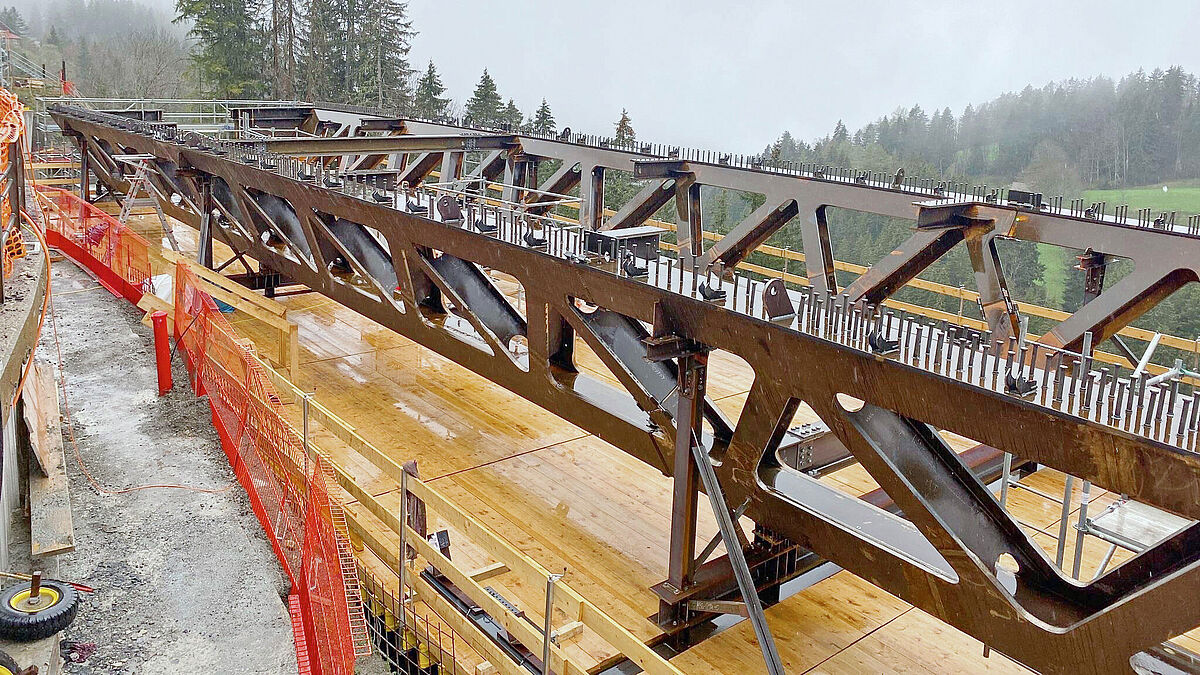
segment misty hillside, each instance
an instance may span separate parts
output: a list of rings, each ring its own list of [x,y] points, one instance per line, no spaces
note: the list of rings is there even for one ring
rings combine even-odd
[[[408,19],[406,1],[380,0],[368,6],[346,0],[277,0],[272,3],[248,3],[237,0],[176,0],[172,8],[126,0],[22,0],[0,12],[0,19],[26,37],[18,49],[53,71],[65,60],[68,74],[84,96],[247,98],[323,100],[372,106],[427,118],[466,115],[479,124],[551,132],[571,122],[553,117],[554,85],[548,82],[544,100],[536,110],[521,110],[488,71],[484,58],[503,59],[503,55],[479,56],[480,77],[473,91],[447,91],[435,63],[411,64],[406,55],[418,27]],[[838,122],[825,138],[799,140],[786,131],[760,153],[771,158],[891,172],[903,166],[909,176],[943,177],[996,186],[1023,184],[1045,193],[1200,213],[1200,84],[1194,74],[1175,67],[1126,74],[1116,79],[1098,76],[1027,87],[954,111],[932,100],[884,114],[855,131]],[[1080,303],[1082,276],[1072,269],[1078,252],[1016,242],[1002,253],[1015,298],[1071,310]],[[830,214],[835,255],[846,263],[871,264],[885,255],[907,236],[910,223],[836,209]],[[760,203],[760,195],[704,188],[705,227],[726,232]],[[1192,295],[1184,291],[1138,323],[1182,335],[1200,334],[1200,320],[1171,309]],[[972,277],[966,256],[960,250],[923,274],[923,278],[950,283]],[[628,177],[612,176],[606,194],[607,207],[616,208],[638,188]],[[635,125],[616,101],[611,129],[590,131],[636,138]],[[900,296],[958,312],[959,301],[907,289]],[[799,230],[791,223],[770,239],[772,244],[801,251]],[[754,263],[779,268],[779,260],[756,254]],[[1118,262],[1109,273],[1110,284],[1123,273]],[[722,147],[718,150],[743,152],[756,149]],[[802,264],[794,263],[790,271],[803,274]],[[674,218],[667,208],[659,216]]]

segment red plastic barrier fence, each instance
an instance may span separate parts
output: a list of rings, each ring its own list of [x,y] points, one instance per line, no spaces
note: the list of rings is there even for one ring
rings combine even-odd
[[[12,170],[11,164],[21,162],[22,135],[24,131],[24,108],[15,95],[0,87],[0,176],[4,176],[3,184],[0,188],[0,223],[5,229],[1,251],[3,276],[7,278],[11,276],[13,269],[13,259],[25,257],[26,251],[23,240],[17,231],[18,227],[15,210],[24,209],[24,204],[12,204],[13,193],[8,189],[14,180],[20,180],[21,172]]]
[[[289,600],[300,672],[318,675],[352,675],[356,655],[369,652],[354,560],[347,538],[345,521],[330,467],[318,453],[306,453],[302,440],[285,418],[276,391],[249,348],[249,341],[238,338],[190,268],[177,264],[174,282],[174,324],[178,350],[183,354],[197,395],[207,394],[216,428],[229,461],[293,586]],[[38,187],[38,197],[44,208],[48,243],[91,270],[110,291],[135,303],[150,289],[151,272],[146,241],[112,217],[62,189]]]
[[[46,222],[47,243],[87,267],[109,291],[136,304],[145,292],[150,292],[151,271],[146,240],[112,216],[65,190],[39,185],[36,193],[42,206]]]
[[[331,470],[320,455],[305,452],[302,440],[284,417],[277,393],[264,371],[248,349],[248,341],[237,337],[191,270],[177,264],[175,282],[175,330],[198,393],[207,393],[224,449],[298,595],[311,670],[318,675],[353,674],[356,643],[367,645],[364,628],[354,563],[346,535],[344,515],[333,484]]]

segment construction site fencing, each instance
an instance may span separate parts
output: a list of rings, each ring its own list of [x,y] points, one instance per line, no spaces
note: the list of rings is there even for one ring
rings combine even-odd
[[[26,255],[24,243],[18,232],[19,214],[24,207],[24,189],[22,145],[24,129],[23,107],[13,93],[0,88],[0,178],[0,244],[3,278],[11,277],[13,270],[13,261]]]
[[[318,675],[351,675],[356,657],[371,651],[358,591],[357,572],[347,536],[345,519],[332,469],[325,458],[306,450],[306,444],[283,417],[278,396],[247,341],[237,337],[193,271],[183,264],[175,265],[173,318],[178,350],[183,354],[196,395],[207,395],[222,446],[293,588],[289,600],[300,672]],[[90,270],[108,290],[135,303],[152,290],[147,242],[135,232],[71,193],[55,188],[39,187],[36,192],[43,209],[48,243]]]
[[[353,674],[356,655],[369,652],[353,558],[346,535],[345,519],[328,464],[321,456],[307,451],[306,444],[284,418],[278,395],[253,354],[248,341],[237,337],[189,267],[177,264],[174,287],[175,333],[198,395],[206,393],[213,411],[213,418],[230,461],[298,596],[311,672],[321,675]]]
[[[36,193],[46,221],[47,243],[88,268],[103,286],[114,294],[137,304],[145,293],[151,292],[151,266],[149,258],[149,246],[145,239],[110,215],[72,193],[61,189],[47,186],[36,186]]]

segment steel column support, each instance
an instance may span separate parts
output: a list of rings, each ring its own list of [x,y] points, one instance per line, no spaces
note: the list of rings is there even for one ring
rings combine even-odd
[[[806,257],[805,262],[807,276],[810,285],[819,291],[836,294],[838,290],[834,266],[834,259],[829,234],[825,206],[817,208],[811,220],[802,226],[802,241]]]
[[[503,181],[505,185],[502,191],[502,200],[509,202],[520,202],[524,191],[521,187],[525,184],[525,179],[528,161],[523,155],[516,156],[510,155],[506,162]]]
[[[583,166],[580,171],[585,171],[589,175],[581,181],[581,202],[580,223],[584,229],[599,230],[603,221],[604,203],[604,166]]]
[[[90,201],[90,183],[89,179],[90,163],[88,146],[88,142],[85,135],[79,135],[77,138],[80,151],[80,183],[79,190],[80,198],[86,202]]]
[[[444,183],[450,183],[458,181],[462,175],[462,170],[464,155],[462,152],[448,152],[443,153],[441,165],[440,169],[439,182]]]
[[[685,355],[678,360],[679,383],[675,446],[671,538],[667,582],[679,592],[691,585],[695,566],[695,542],[698,498],[697,469],[691,453],[692,431],[702,429],[708,353]]]
[[[766,621],[764,611],[751,570],[746,559],[738,524],[734,520],[706,449],[700,441],[699,425],[688,430],[688,443],[695,468],[701,479],[719,528],[745,607],[748,618],[755,632],[769,675],[784,675],[784,670],[774,640]],[[684,433],[682,427],[677,434],[682,437]],[[704,370],[703,364],[700,369],[702,379]],[[677,452],[680,444],[677,440]]]
[[[677,231],[681,264],[695,270],[697,265],[697,259],[703,254],[702,223],[701,186],[692,179],[679,179],[676,183],[676,199],[679,222]]]
[[[200,190],[200,222],[197,257],[197,262],[209,269],[213,269],[213,234],[212,213],[215,207],[214,203],[210,177],[202,176],[198,179]]]

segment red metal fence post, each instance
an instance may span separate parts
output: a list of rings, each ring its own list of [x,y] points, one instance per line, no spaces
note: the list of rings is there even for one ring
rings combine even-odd
[[[164,395],[173,387],[170,357],[170,346],[166,322],[168,317],[164,311],[154,311],[151,317],[153,326],[159,392],[160,396]]]

